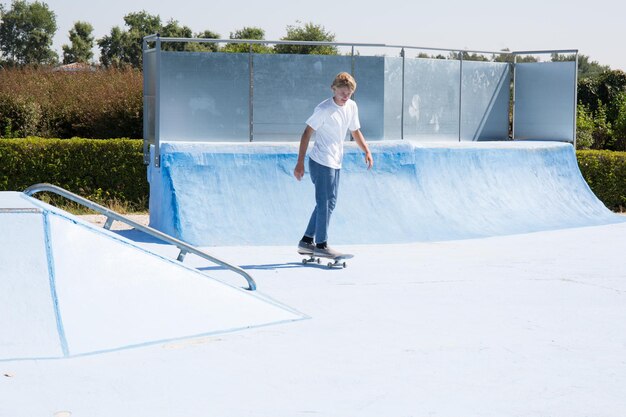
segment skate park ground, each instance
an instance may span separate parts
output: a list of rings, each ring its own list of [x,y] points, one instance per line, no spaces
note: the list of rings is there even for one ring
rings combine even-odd
[[[213,253],[241,266],[254,276],[261,294],[292,307],[309,317],[305,320],[92,355],[50,360],[0,361],[0,416],[330,416],[623,416],[626,411],[626,331],[626,269],[622,258],[626,242],[626,223],[455,241],[399,244],[338,246],[340,250],[356,254],[344,270],[303,264],[292,246],[207,248]],[[234,286],[243,286],[238,276],[191,255],[184,262]],[[163,255],[176,256],[176,249],[133,230],[119,230],[119,234]]]
[[[329,269],[323,265],[303,265],[295,243],[281,245],[204,245],[206,251],[249,272],[257,282],[257,292],[244,291],[245,281],[234,273],[189,253],[182,264],[174,262],[180,250],[133,229],[113,227],[113,233],[18,192],[0,193],[0,277],[0,305],[4,306],[0,318],[0,416],[312,416],[585,416],[622,417],[626,411],[626,324],[626,269],[622,258],[626,242],[626,219],[609,212],[590,191],[580,175],[571,147],[553,144],[516,144],[514,153],[473,152],[505,145],[462,145],[463,151],[442,153],[450,169],[431,170],[430,180],[464,178],[425,199],[409,200],[404,190],[430,186],[408,169],[390,176],[394,164],[378,164],[375,172],[346,170],[346,185],[358,175],[372,184],[369,195],[357,195],[358,187],[344,187],[343,204],[336,214],[337,226],[359,224],[351,205],[376,215],[376,233],[385,233],[397,212],[423,213],[415,217],[404,217],[402,230],[441,232],[449,218],[461,219],[454,228],[482,221],[477,231],[499,224],[498,235],[402,243],[332,244],[341,251],[356,254],[345,269]],[[242,205],[225,232],[233,233],[247,207],[264,214],[261,205]],[[296,183],[286,170],[269,170],[274,160],[265,158],[265,167],[287,185]],[[219,176],[258,187],[256,170],[246,176]],[[233,205],[214,202],[210,208],[224,210],[214,218],[227,219]],[[472,167],[474,175],[456,176],[452,168]],[[423,201],[435,204],[431,212],[412,210]],[[500,171],[480,159],[497,155]],[[536,228],[513,234],[509,225]],[[274,189],[283,190],[267,175],[261,177]],[[254,217],[260,226],[268,227],[267,217]],[[283,158],[281,164],[293,168],[293,159]],[[389,145],[379,145],[381,158]],[[490,183],[487,192],[475,191]],[[200,170],[196,179],[208,178]],[[522,169],[515,162],[530,163]]]

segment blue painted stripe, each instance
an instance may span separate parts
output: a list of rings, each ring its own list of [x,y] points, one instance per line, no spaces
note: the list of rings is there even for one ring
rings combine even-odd
[[[50,225],[47,211],[44,211],[43,216],[44,236],[49,278],[50,288],[53,305],[56,321],[58,333],[63,354],[65,357],[69,357],[69,350],[59,306],[56,288],[55,270],[54,259],[51,240]]]
[[[261,329],[267,327],[309,320],[312,318],[308,317],[302,317],[300,318],[280,320],[272,322],[263,323],[255,325],[243,326],[220,330],[199,333],[197,334],[185,335],[168,338],[166,338],[144,342],[125,345],[113,348],[90,351],[71,355],[71,358],[88,356],[125,351],[125,350],[141,348],[157,345],[161,345],[171,343],[175,343],[189,341],[200,338],[226,335],[243,331]]]
[[[311,319],[311,317],[301,317],[301,318],[281,320],[273,322],[264,323],[256,325],[237,327],[233,328],[180,336],[149,341],[145,342],[126,345],[114,348],[96,350],[70,355],[63,357],[36,357],[18,358],[0,359],[0,363],[7,362],[27,361],[36,360],[55,360],[64,359],[68,357],[74,358],[119,352],[128,350],[172,343],[191,341],[195,339],[225,335],[236,333],[243,331],[261,329],[266,327],[292,323]]]

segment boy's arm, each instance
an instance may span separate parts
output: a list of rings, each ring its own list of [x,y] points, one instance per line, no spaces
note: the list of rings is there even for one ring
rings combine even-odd
[[[373,158],[368,146],[362,133],[359,128],[358,130],[352,131],[352,135],[355,140],[357,144],[365,153],[365,161],[369,170],[374,164]]]
[[[300,142],[298,158],[296,166],[294,170],[294,175],[299,182],[304,175],[305,171],[304,162],[310,139],[314,132],[316,132],[308,124],[302,135]]]

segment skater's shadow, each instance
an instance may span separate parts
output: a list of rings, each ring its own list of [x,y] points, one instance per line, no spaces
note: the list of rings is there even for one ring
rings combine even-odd
[[[245,270],[268,270],[289,269],[301,267],[306,266],[301,263],[290,262],[292,263],[260,264],[262,265],[239,265],[239,267]],[[212,266],[208,267],[201,267],[196,269],[203,271],[213,271],[226,270],[227,268],[220,266]]]
[[[338,270],[342,268],[335,268],[337,267],[330,268],[324,263],[319,264],[314,262],[310,262],[306,264],[299,262],[291,262],[289,263],[261,264],[259,265],[239,265],[239,267],[245,270],[280,270],[285,269],[304,268],[308,268],[329,269]],[[216,271],[227,270],[227,268],[220,266],[209,266],[205,267],[200,267],[196,269],[203,271]]]

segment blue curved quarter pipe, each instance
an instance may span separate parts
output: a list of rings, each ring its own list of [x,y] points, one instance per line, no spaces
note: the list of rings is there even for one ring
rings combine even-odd
[[[605,207],[590,190],[579,171],[573,146],[567,143],[534,141],[497,142],[421,143],[406,141],[382,141],[369,143],[376,163],[369,172],[363,163],[362,154],[353,143],[347,143],[341,179],[338,203],[332,218],[329,241],[334,244],[363,244],[455,240],[615,223],[624,221]],[[313,187],[307,174],[300,183],[292,176],[298,149],[298,143],[215,143],[167,142],[161,144],[161,167],[149,167],[151,226],[195,245],[204,246],[253,245],[294,245],[301,237],[314,205]]]

